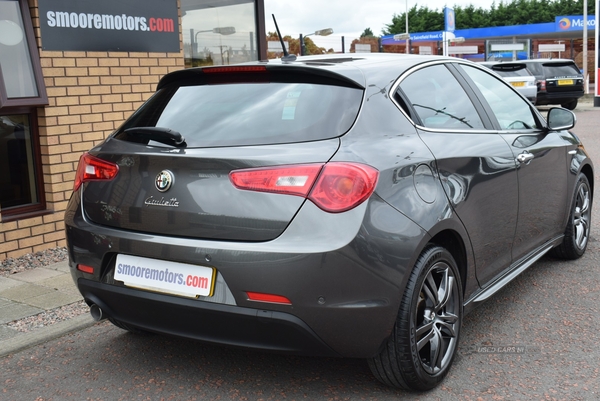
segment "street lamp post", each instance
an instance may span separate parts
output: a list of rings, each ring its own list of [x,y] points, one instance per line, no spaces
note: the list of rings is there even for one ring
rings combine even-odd
[[[305,55],[305,44],[304,39],[308,36],[312,35],[323,36],[327,36],[332,34],[334,29],[330,28],[325,28],[327,29],[322,29],[306,35],[300,34],[299,38],[300,40],[300,54],[301,56]]]
[[[197,47],[197,38],[198,34],[203,33],[207,33],[209,32],[222,35],[231,35],[236,33],[236,31],[235,27],[218,27],[208,30],[203,30],[197,31],[194,35],[194,40],[192,44],[192,50],[191,48],[192,55],[192,59],[194,59],[194,51],[193,44],[195,43]]]

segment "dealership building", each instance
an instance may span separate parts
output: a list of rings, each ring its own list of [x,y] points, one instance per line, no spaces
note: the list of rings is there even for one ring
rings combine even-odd
[[[0,0],[0,173],[0,261],[51,248],[65,245],[63,219],[66,206],[72,191],[75,172],[80,155],[102,141],[153,93],[160,78],[166,73],[192,66],[229,64],[266,58],[264,0]]]

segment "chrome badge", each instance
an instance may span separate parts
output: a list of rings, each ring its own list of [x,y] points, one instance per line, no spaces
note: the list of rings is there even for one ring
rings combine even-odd
[[[171,187],[174,181],[174,178],[172,173],[168,170],[162,170],[157,176],[155,180],[155,185],[158,191],[160,192],[164,192],[168,191]]]

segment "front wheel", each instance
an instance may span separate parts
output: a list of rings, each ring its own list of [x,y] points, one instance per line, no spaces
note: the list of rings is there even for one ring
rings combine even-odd
[[[589,239],[591,223],[592,196],[589,182],[585,174],[580,173],[576,184],[574,197],[572,203],[569,218],[562,243],[558,246],[552,249],[551,254],[556,257],[563,259],[568,259],[572,260],[581,257],[585,252]]]
[[[441,246],[429,245],[419,257],[409,279],[400,307],[396,323],[391,335],[380,354],[369,360],[369,366],[372,372],[379,380],[388,385],[414,391],[430,390],[443,380],[450,368],[456,352],[463,312],[461,283],[456,264],[451,254]]]

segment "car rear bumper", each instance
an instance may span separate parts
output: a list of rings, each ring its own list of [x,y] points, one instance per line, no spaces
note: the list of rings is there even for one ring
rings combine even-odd
[[[559,104],[568,103],[579,99],[585,95],[583,90],[578,91],[560,92],[546,92],[542,91],[538,92],[536,104],[539,105],[555,104]]]
[[[127,324],[151,331],[218,343],[301,354],[354,357],[374,356],[392,331],[413,255],[427,233],[376,196],[351,211],[337,214],[325,213],[310,202],[306,203],[284,233],[276,240],[258,243],[213,241],[167,237],[124,231],[96,225],[85,220],[75,195],[71,200],[65,216],[66,235],[72,276],[88,304],[95,303],[108,315]],[[233,300],[229,305],[219,301],[199,300],[125,287],[112,277],[118,253],[216,268]],[[252,301],[248,299],[247,291],[286,296],[292,305]],[[93,274],[84,273],[76,268],[79,263],[95,268]],[[387,232],[381,226],[390,227],[394,232]],[[402,233],[397,231],[398,226],[406,228]],[[391,221],[398,224],[378,224]]]
[[[105,314],[117,320],[147,331],[155,332],[197,340],[232,346],[239,346],[284,353],[330,356],[340,356],[329,347],[299,318],[287,313],[204,302],[193,299],[187,299],[106,284],[81,278],[76,283],[86,302],[98,305]]]

